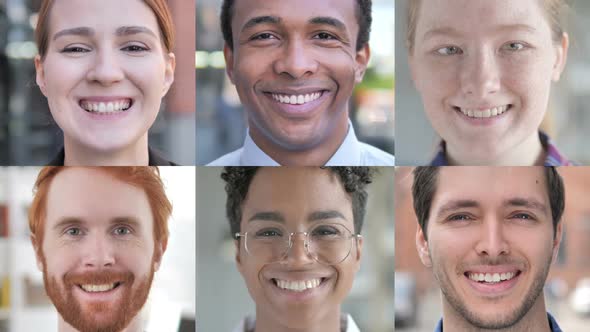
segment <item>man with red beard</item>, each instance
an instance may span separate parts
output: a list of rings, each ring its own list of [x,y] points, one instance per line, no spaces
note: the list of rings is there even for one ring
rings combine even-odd
[[[42,272],[46,291],[59,313],[58,331],[63,332],[69,331],[92,332],[135,332],[144,331],[144,324],[139,313],[147,300],[154,273],[158,269],[167,245],[168,232],[167,222],[173,208],[165,193],[158,169],[154,167],[44,167],[39,174],[35,186],[35,196],[29,212],[29,224],[38,266]]]
[[[562,332],[556,321],[547,311],[543,294],[543,288],[552,262],[557,255],[562,235],[561,217],[564,209],[564,186],[561,177],[553,167],[417,167],[414,172],[413,197],[415,210],[419,225],[416,235],[416,244],[419,256],[424,265],[432,270],[442,292],[442,317],[434,332],[450,331]]]

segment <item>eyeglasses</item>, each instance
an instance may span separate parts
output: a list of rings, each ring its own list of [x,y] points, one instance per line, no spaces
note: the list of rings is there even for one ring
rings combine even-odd
[[[288,232],[278,227],[261,226],[243,233],[237,233],[233,235],[235,239],[243,238],[245,248],[247,253],[255,258],[268,263],[272,263],[280,261],[286,258],[290,249],[293,245],[293,236],[301,234],[304,238],[304,246],[307,254],[320,263],[331,265],[337,264],[345,260],[350,254],[354,240],[359,240],[362,236],[359,234],[353,234],[344,226],[340,224],[320,224],[313,227],[308,232]]]

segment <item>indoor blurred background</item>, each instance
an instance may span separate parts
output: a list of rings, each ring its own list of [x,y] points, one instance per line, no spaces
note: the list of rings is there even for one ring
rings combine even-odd
[[[225,63],[222,52],[223,42],[219,20],[222,0],[197,0],[197,52],[196,57],[197,79],[197,98],[199,106],[197,110],[197,165],[204,165],[225,154],[243,146],[247,126],[246,117],[234,87],[227,78],[225,72]],[[389,0],[373,0],[373,20],[370,39],[371,61],[362,83],[357,86],[351,100],[350,117],[359,140],[373,145],[393,154],[394,120],[393,106],[394,102],[393,82],[394,72],[394,2]]]
[[[590,1],[568,1],[572,7],[567,13],[566,30],[569,34],[570,46],[566,67],[559,82],[552,84],[549,107],[541,127],[553,140],[559,149],[566,157],[583,165],[590,165],[590,150],[587,143],[590,139],[590,111],[587,107],[590,103],[590,36],[587,32],[590,27]],[[406,11],[408,0],[396,0],[396,25],[395,30],[396,52],[396,165],[427,165],[433,157],[440,139],[432,128],[425,114],[420,96],[411,81],[407,59],[406,37]]]
[[[255,314],[255,306],[249,295],[244,281],[236,266],[235,260],[235,246],[230,233],[229,224],[225,215],[225,206],[226,196],[223,182],[220,177],[222,168],[214,167],[198,167],[197,172],[197,195],[199,199],[197,206],[198,227],[197,232],[197,319],[198,331],[232,331],[244,316]],[[393,331],[393,304],[394,270],[393,265],[394,243],[393,206],[393,167],[382,167],[369,188],[369,197],[366,216],[362,231],[364,240],[360,272],[356,275],[352,289],[343,306],[343,312],[350,313],[361,330],[367,332],[378,332]]]
[[[590,206],[587,201],[590,196],[590,167],[562,167],[557,169],[564,179],[566,203],[562,219],[563,225],[563,235],[558,257],[553,263],[545,287],[547,309],[556,319],[563,331],[586,331],[590,322]],[[415,236],[418,224],[413,208],[411,189],[413,179],[411,167],[397,167],[395,173],[395,229],[396,245],[395,278],[395,314],[396,331],[419,332],[432,332],[442,314],[440,289],[430,270],[424,267],[418,257],[415,242]]]
[[[30,237],[27,215],[32,199],[32,188],[40,168],[36,167],[1,167],[0,172],[0,332],[56,332],[58,319],[57,312],[46,295],[43,283],[42,273],[38,270]],[[144,310],[148,320],[147,332],[195,332],[195,326],[195,193],[195,167],[160,167],[161,176],[165,185],[167,195],[173,205],[173,214],[168,224],[170,233],[167,250],[164,255],[160,269],[156,272],[148,300]]]
[[[0,165],[43,165],[49,162],[63,144],[62,132],[52,119],[46,100],[36,85],[33,59],[37,52],[34,40],[34,29],[41,0],[0,0]],[[170,160],[183,165],[195,165],[195,73],[194,69],[195,31],[195,0],[168,0],[176,29],[176,46],[174,50],[177,61],[174,84],[163,101],[161,111],[149,134],[150,145],[159,150]]]

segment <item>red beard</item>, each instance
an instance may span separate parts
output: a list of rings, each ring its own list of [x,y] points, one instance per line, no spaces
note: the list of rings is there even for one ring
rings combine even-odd
[[[154,273],[153,261],[149,275],[137,281],[132,272],[117,272],[106,270],[74,274],[75,273],[66,273],[63,278],[62,283],[66,289],[61,288],[55,277],[48,278],[46,263],[43,256],[43,263],[44,269],[43,274],[45,289],[57,310],[65,322],[82,332],[119,332],[126,328],[137,315],[147,300]],[[123,287],[123,294],[115,301],[96,301],[89,303],[80,303],[73,293],[76,288],[82,291],[79,285],[88,284],[100,285],[118,283],[117,288]]]

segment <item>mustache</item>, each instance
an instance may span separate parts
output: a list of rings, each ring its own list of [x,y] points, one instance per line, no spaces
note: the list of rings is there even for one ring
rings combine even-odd
[[[134,282],[134,274],[129,271],[115,271],[106,269],[104,270],[100,270],[80,272],[76,273],[74,272],[66,273],[64,276],[64,284],[70,286],[74,285],[89,284],[97,284],[130,283]]]

